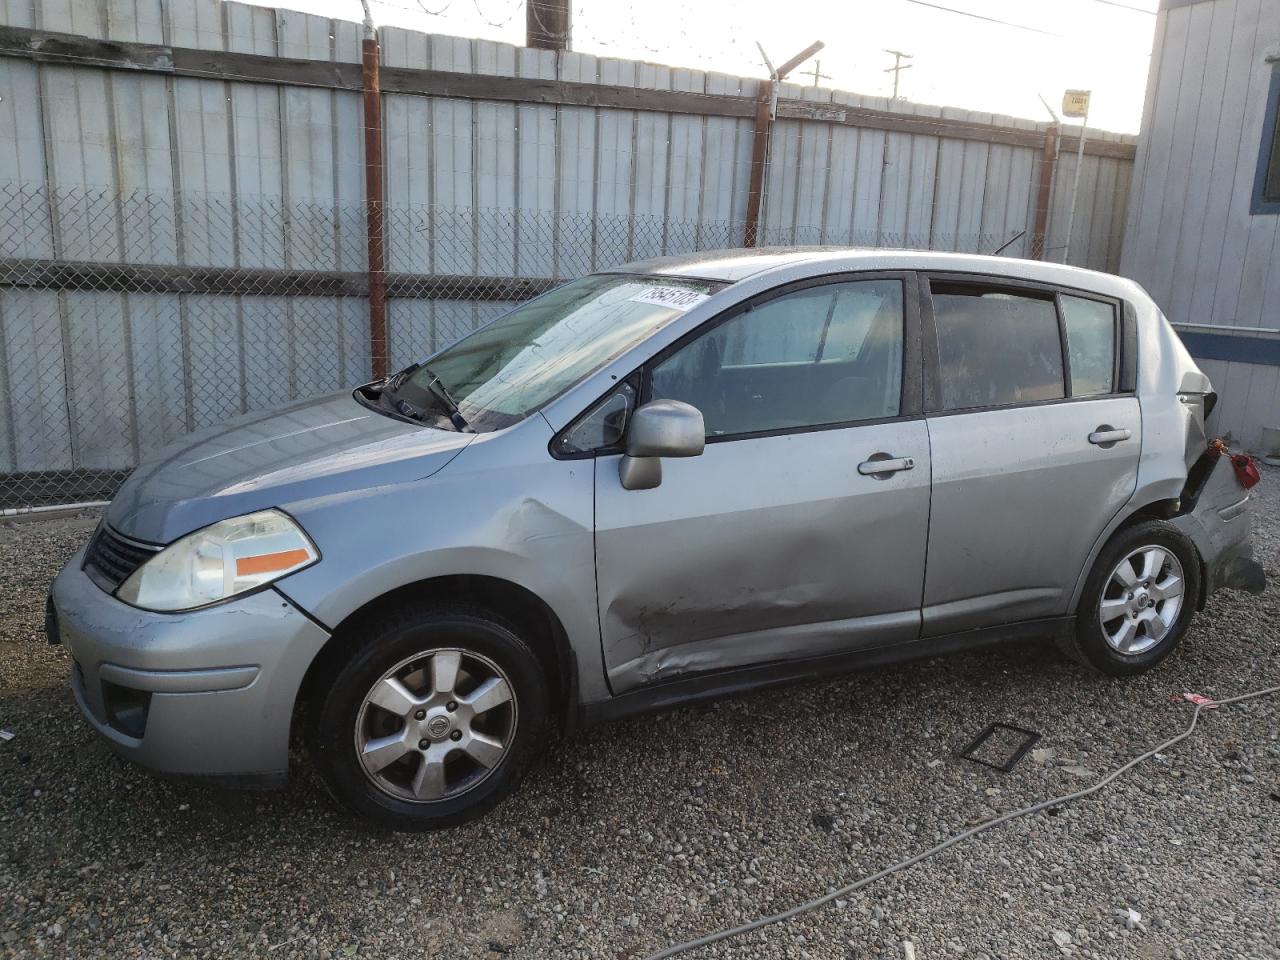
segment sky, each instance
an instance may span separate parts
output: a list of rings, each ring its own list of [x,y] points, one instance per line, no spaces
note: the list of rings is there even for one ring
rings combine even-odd
[[[755,43],[759,40],[775,65],[819,39],[827,45],[817,56],[824,86],[883,97],[891,93],[893,58],[886,47],[914,55],[901,75],[899,95],[913,101],[1048,121],[1039,93],[1058,111],[1065,89],[1091,89],[1090,127],[1135,134],[1139,128],[1158,0],[688,0],[574,0],[572,49],[597,55],[635,59],[757,77],[768,76]],[[370,0],[376,22],[450,35],[524,43],[524,0]],[[363,18],[360,0],[249,0],[357,21]],[[812,84],[812,60],[789,80]]]

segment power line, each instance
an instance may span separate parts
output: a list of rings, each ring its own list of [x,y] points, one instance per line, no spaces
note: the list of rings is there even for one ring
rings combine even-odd
[[[1110,6],[1116,7],[1151,16],[1155,16],[1157,11],[1152,10],[1120,2],[1117,0],[1091,0],[1094,2]]]
[[[972,12],[945,6],[920,0],[905,0],[905,2],[983,21],[1039,34],[1064,39],[1069,39],[1065,35],[1022,24],[990,17]]]

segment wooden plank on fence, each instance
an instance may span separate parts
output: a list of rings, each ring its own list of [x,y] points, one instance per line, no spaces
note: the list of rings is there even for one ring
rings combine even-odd
[[[172,48],[173,74],[200,78],[272,83],[290,86],[332,88],[359,91],[361,87],[361,67],[359,63],[338,62],[186,48]]]
[[[383,91],[428,96],[568,106],[614,108],[694,115],[719,116],[749,116],[755,111],[754,100],[745,97],[670,90],[658,90],[590,82],[509,77],[387,67],[382,73]]]
[[[172,73],[174,68],[173,49],[163,45],[93,39],[70,33],[60,33],[8,26],[0,26],[0,55],[21,57],[45,63],[105,67],[116,69]]]

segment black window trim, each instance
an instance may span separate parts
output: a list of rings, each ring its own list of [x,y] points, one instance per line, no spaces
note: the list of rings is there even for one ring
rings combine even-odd
[[[1280,131],[1280,63],[1274,63],[1272,67],[1263,119],[1263,123],[1250,210],[1250,215],[1280,214],[1280,196],[1267,197],[1266,184],[1273,159],[1280,164]]]
[[[1130,328],[1134,325],[1133,313],[1126,301],[1095,291],[1065,285],[988,273],[955,271],[919,271],[924,361],[924,410],[927,417],[947,416],[1096,400],[1132,395],[1135,391],[1135,339]],[[941,377],[932,289],[933,283],[967,285],[1016,294],[1034,294],[1036,299],[1052,300],[1055,307],[1063,365],[1064,397],[1007,404],[992,404],[948,410],[941,403]],[[1114,309],[1112,390],[1108,393],[1077,397],[1071,396],[1070,363],[1061,299],[1063,295],[1110,304]]]
[[[567,461],[595,459],[596,457],[624,453],[624,445],[620,443],[576,452],[564,452],[557,449],[557,443],[580,424],[590,413],[630,382],[637,397],[636,410],[641,404],[641,367],[624,376],[620,377],[614,382],[598,397],[590,403],[563,428],[555,433],[549,444],[549,450],[554,459]]]
[[[549,450],[554,459],[577,460],[625,453],[623,444],[572,454],[558,452],[555,445],[562,435],[573,429],[583,417],[632,377],[640,376],[637,408],[651,400],[651,371],[654,366],[706,333],[748,311],[780,297],[813,287],[881,279],[899,280],[903,287],[903,344],[900,407],[898,416],[736,433],[706,438],[707,444],[850,428],[921,419],[924,415],[921,300],[917,270],[887,270],[845,271],[801,279],[771,288],[729,307],[695,327],[618,379],[589,404],[550,440]]]

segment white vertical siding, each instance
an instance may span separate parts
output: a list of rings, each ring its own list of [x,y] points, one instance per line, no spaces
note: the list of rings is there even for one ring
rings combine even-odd
[[[1235,337],[1251,328],[1272,331],[1280,327],[1275,305],[1280,299],[1280,215],[1250,213],[1272,67],[1268,60],[1280,55],[1280,0],[1203,0],[1163,10],[1159,16],[1145,114],[1135,163],[1121,270],[1146,287],[1173,323],[1224,327],[1223,336]],[[1263,427],[1280,425],[1280,367],[1237,360],[1202,360],[1221,398],[1210,425],[1247,448],[1257,448]]]

